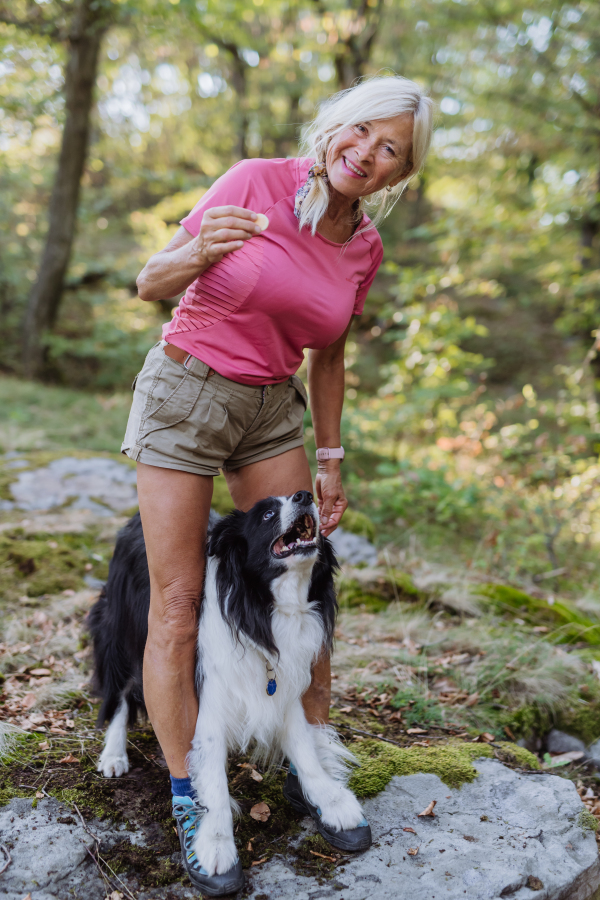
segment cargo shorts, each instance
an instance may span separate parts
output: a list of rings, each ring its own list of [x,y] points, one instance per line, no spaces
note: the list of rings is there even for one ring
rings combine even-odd
[[[149,351],[143,367],[133,383],[134,396],[121,452],[134,460],[150,465],[217,477],[219,470],[232,471],[258,461],[274,457],[303,444],[303,420],[307,405],[307,395],[302,381],[295,374],[282,383],[262,386],[249,386],[232,381],[211,370],[207,364],[193,357],[188,358],[185,365],[165,355],[162,340]]]

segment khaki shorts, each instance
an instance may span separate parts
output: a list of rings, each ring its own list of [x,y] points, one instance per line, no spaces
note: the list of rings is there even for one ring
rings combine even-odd
[[[143,368],[134,381],[134,398],[121,451],[130,458],[145,464],[211,476],[219,475],[219,469],[231,471],[261,460],[271,458],[303,444],[303,419],[307,406],[307,394],[301,381],[295,374],[283,383],[261,387],[239,384],[213,372],[208,365],[193,357],[188,358],[187,367],[164,354],[163,343],[159,342],[148,353]]]

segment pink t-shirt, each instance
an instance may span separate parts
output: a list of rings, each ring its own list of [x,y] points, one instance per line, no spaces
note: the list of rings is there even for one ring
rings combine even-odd
[[[163,328],[163,338],[203,361],[226,378],[243,384],[258,385],[281,382],[296,372],[303,360],[303,348],[322,349],[339,339],[354,314],[361,314],[367,294],[384,254],[379,233],[373,228],[357,235],[345,248],[303,228],[301,233],[293,210],[296,191],[305,181],[313,159],[255,159],[240,161],[215,182],[181,224],[195,237],[199,232],[205,209],[231,204],[268,215],[269,229],[247,240],[242,247],[208,268],[187,290],[172,318]]]

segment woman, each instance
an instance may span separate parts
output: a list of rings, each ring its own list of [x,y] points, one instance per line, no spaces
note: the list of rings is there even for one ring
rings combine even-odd
[[[307,132],[305,159],[242,160],[219,179],[193,209],[169,244],[150,259],[137,280],[141,300],[159,300],[186,291],[171,321],[163,328],[163,340],[150,351],[136,384],[133,405],[122,450],[138,463],[138,491],[151,580],[149,627],[144,664],[144,692],[147,709],[170,770],[174,797],[189,806],[184,829],[192,828],[198,810],[185,767],[198,710],[194,686],[195,641],[204,566],[203,554],[214,478],[222,468],[236,508],[248,509],[260,498],[312,489],[311,475],[303,444],[302,421],[308,398],[296,372],[308,347],[308,380],[319,463],[315,486],[324,536],[335,530],[347,506],[341,479],[340,423],[344,394],[344,347],[354,314],[359,316],[384,252],[375,226],[424,162],[431,138],[432,104],[416,84],[400,77],[375,77],[325,102]],[[330,697],[330,661],[324,655],[314,667],[313,682],[303,701],[309,723],[327,722]],[[184,862],[196,885],[207,893],[218,894],[220,876],[199,877],[184,856]],[[374,196],[379,205],[373,224],[362,212],[364,199]]]

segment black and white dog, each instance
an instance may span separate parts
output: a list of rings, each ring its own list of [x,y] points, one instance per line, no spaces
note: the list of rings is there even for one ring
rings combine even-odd
[[[246,751],[253,744],[257,756],[267,761],[288,757],[295,763],[304,797],[319,810],[322,823],[332,831],[346,831],[365,823],[360,805],[346,785],[347,765],[353,759],[330,728],[308,724],[300,701],[311,680],[311,668],[323,648],[331,649],[337,604],[332,580],[337,564],[330,542],[318,534],[318,511],[309,492],[300,491],[290,497],[272,497],[260,501],[247,513],[236,511],[213,524],[209,532],[205,580],[199,624],[197,675],[200,714],[187,766],[200,802],[206,809],[192,846],[202,867],[211,875],[228,872],[236,862],[232,811],[237,805],[229,796],[226,773],[228,750]],[[150,588],[143,532],[138,513],[120,533],[105,588],[88,618],[94,645],[96,686],[103,700],[98,722],[110,721],[98,767],[105,777],[127,773],[126,731],[144,705],[142,687],[142,662],[146,639]]]

